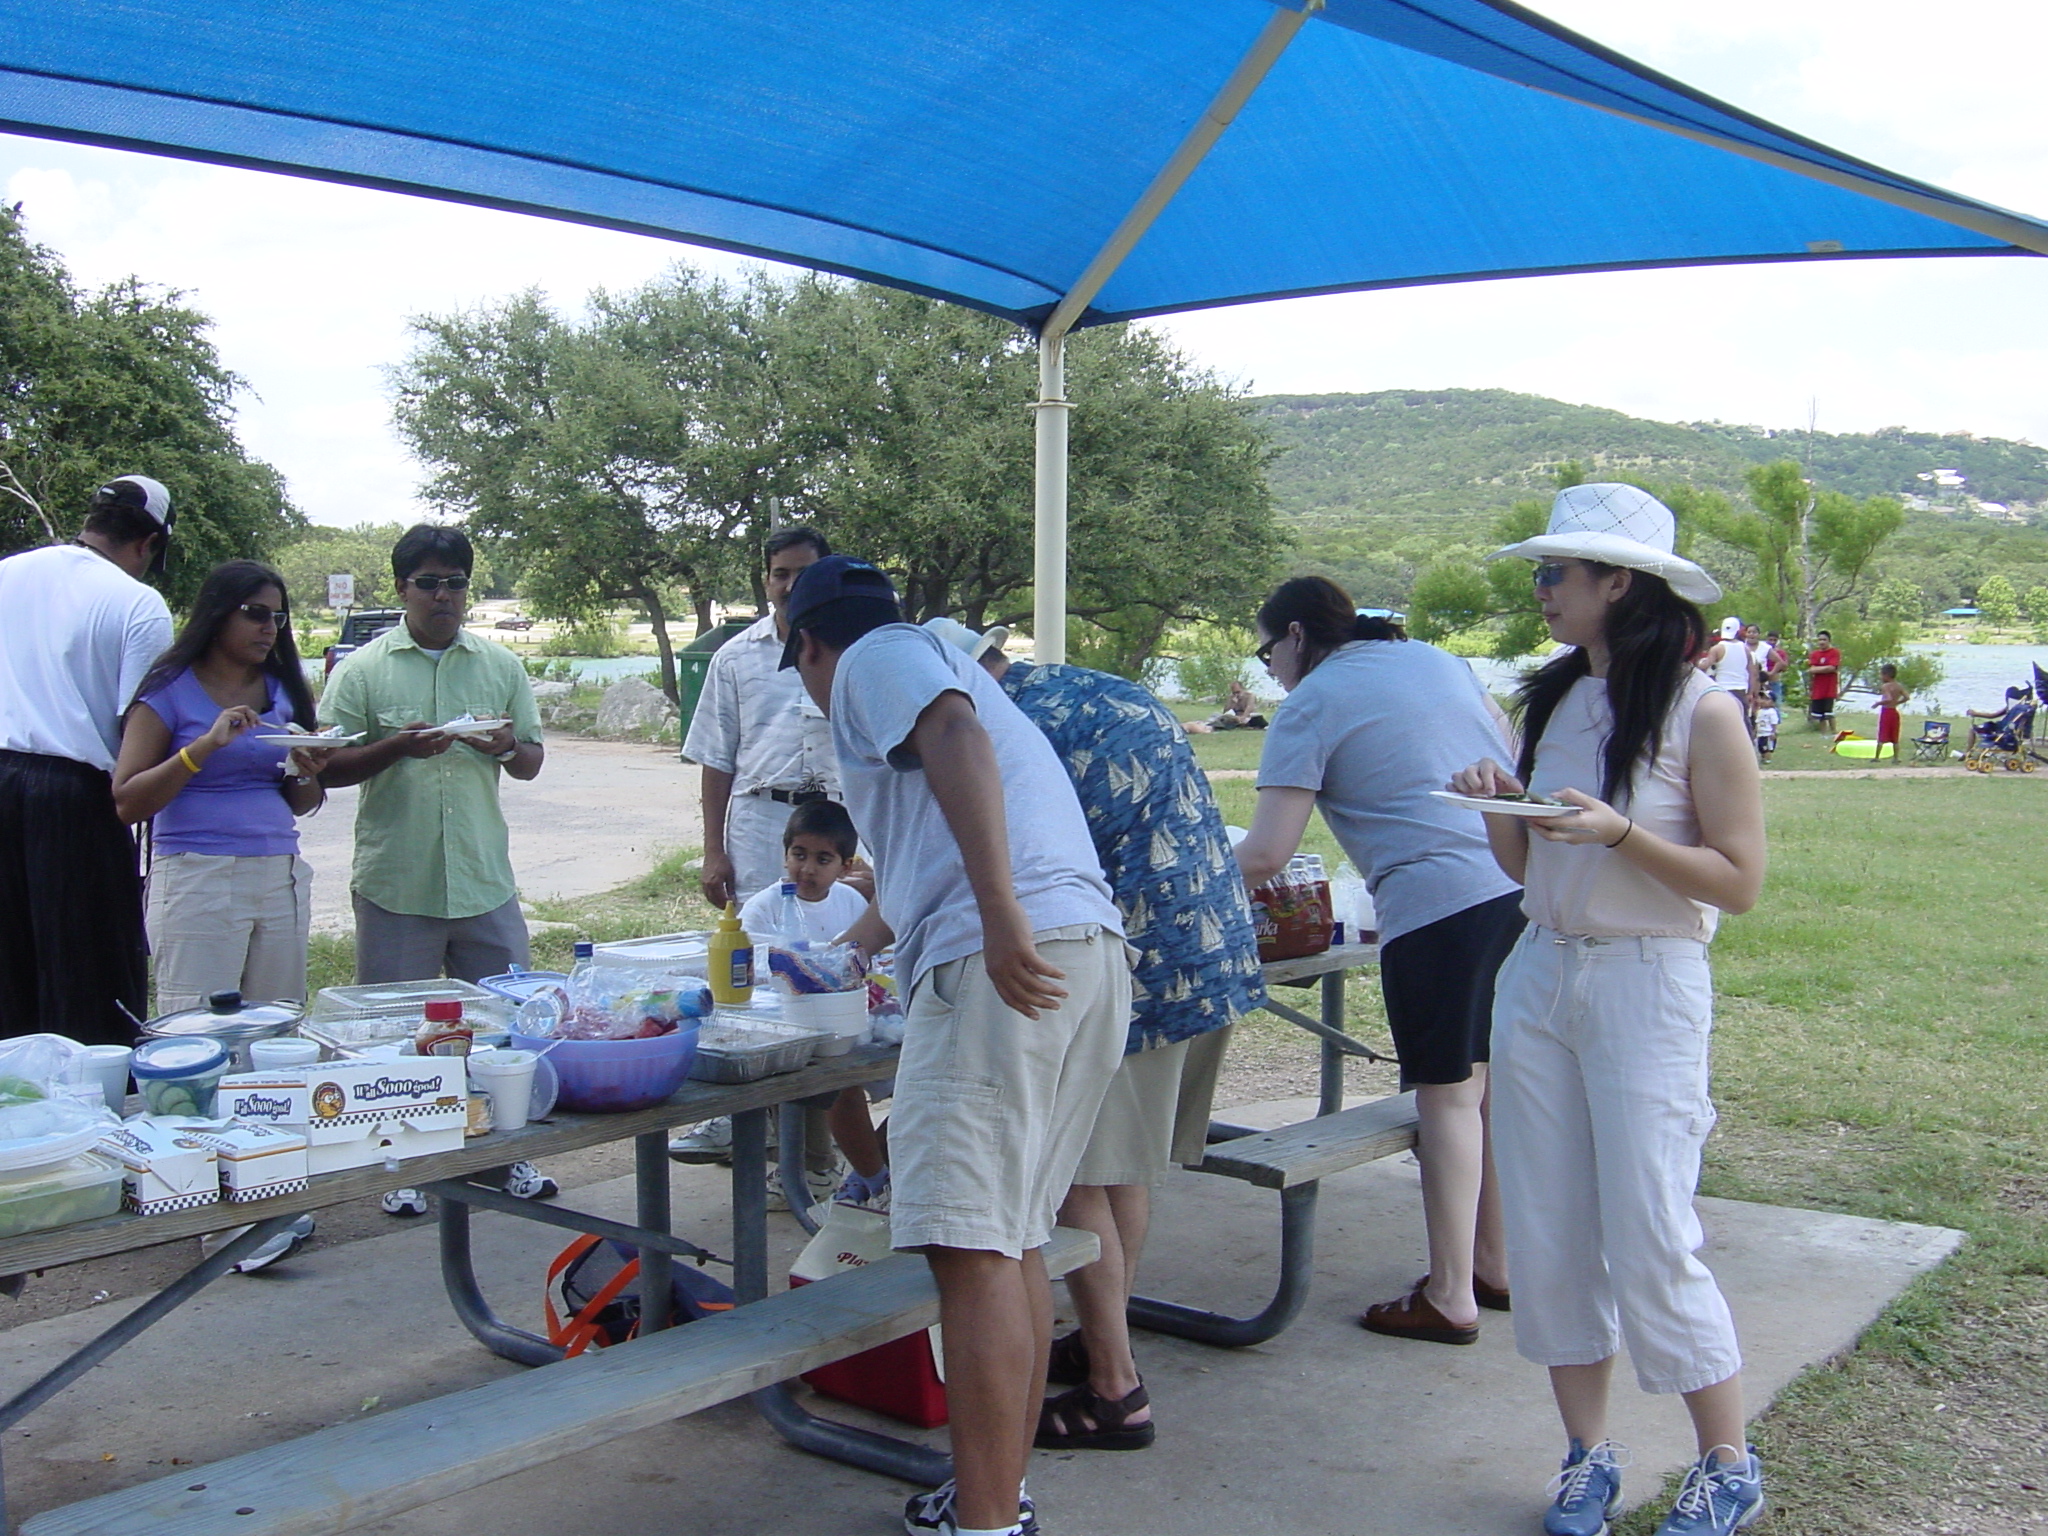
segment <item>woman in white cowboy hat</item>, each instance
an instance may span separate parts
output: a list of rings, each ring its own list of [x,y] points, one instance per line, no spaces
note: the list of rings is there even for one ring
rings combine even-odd
[[[1489,840],[1503,872],[1524,882],[1528,930],[1498,975],[1493,1044],[1493,1128],[1505,1211],[1518,1349],[1547,1368],[1570,1445],[1544,1524],[1551,1536],[1598,1536],[1619,1504],[1623,1453],[1607,1436],[1608,1389],[1614,1356],[1625,1341],[1644,1391],[1683,1393],[1701,1452],[1658,1536],[1723,1535],[1756,1519],[1763,1506],[1760,1468],[1745,1438],[1738,1343],[1725,1299],[1695,1252],[1703,1238],[1692,1204],[1702,1145],[1715,1116],[1707,1091],[1712,998],[1706,951],[1720,912],[1746,912],[1758,898],[1766,862],[1759,771],[1738,704],[1693,666],[1707,635],[1698,604],[1720,596],[1708,574],[1675,554],[1673,515],[1653,497],[1629,485],[1580,485],[1558,495],[1547,533],[1496,553],[1538,560],[1533,579],[1551,635],[1568,647],[1528,677],[1516,699],[1524,740],[1513,772],[1488,758],[1458,772],[1450,787],[1477,796],[1539,792],[1577,808],[1557,817],[1486,816]]]

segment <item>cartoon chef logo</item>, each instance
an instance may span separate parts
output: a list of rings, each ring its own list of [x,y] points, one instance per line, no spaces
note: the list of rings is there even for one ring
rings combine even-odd
[[[312,1109],[315,1116],[323,1120],[337,1119],[344,1111],[346,1106],[346,1095],[338,1083],[324,1082],[316,1088],[312,1096]]]

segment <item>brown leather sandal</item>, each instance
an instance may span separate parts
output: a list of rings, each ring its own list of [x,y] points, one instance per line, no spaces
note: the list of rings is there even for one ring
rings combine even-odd
[[[1373,1305],[1359,1318],[1360,1326],[1371,1332],[1387,1336],[1454,1345],[1471,1345],[1479,1339],[1480,1329],[1476,1324],[1462,1327],[1451,1323],[1427,1298],[1419,1286],[1401,1300]]]
[[[1122,1399],[1114,1401],[1100,1397],[1085,1383],[1044,1402],[1034,1444],[1039,1449],[1124,1451],[1146,1448],[1155,1441],[1155,1423],[1126,1424],[1129,1415],[1149,1406],[1149,1398],[1143,1383]]]

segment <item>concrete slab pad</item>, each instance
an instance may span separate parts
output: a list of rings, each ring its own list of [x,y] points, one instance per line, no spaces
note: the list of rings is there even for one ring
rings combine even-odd
[[[1364,1304],[1398,1294],[1424,1266],[1415,1166],[1405,1158],[1356,1170],[1324,1183],[1314,1292],[1304,1316],[1278,1341],[1232,1352],[1141,1334],[1138,1346],[1162,1432],[1155,1448],[1136,1454],[1039,1455],[1030,1476],[1048,1532],[1167,1536],[1283,1531],[1311,1536],[1483,1536],[1533,1530],[1560,1439],[1541,1372],[1514,1355],[1509,1319],[1489,1314],[1481,1343],[1460,1349],[1379,1339],[1354,1326]],[[485,1354],[451,1318],[441,1297],[433,1232],[416,1228],[307,1253],[280,1272],[225,1281],[27,1420],[4,1444],[15,1517],[517,1370]],[[366,1528],[392,1536],[671,1531],[703,1536],[833,1536],[898,1529],[905,1487],[788,1449],[742,1403],[705,1413]],[[1752,1396],[1759,1407],[1801,1370],[1847,1347],[1891,1297],[1960,1242],[1954,1231],[1720,1201],[1702,1201],[1712,1263],[1743,1326]],[[1278,1199],[1229,1181],[1180,1175],[1161,1193],[1143,1289],[1235,1312],[1257,1307],[1270,1288]],[[485,1214],[475,1222],[480,1274],[508,1318],[537,1325],[542,1272],[562,1233]],[[1681,1403],[1618,1386],[1614,1432],[1635,1449],[1631,1491],[1647,1495],[1692,1454]],[[10,1392],[111,1319],[110,1307],[24,1326],[0,1337],[0,1374]],[[712,1248],[723,1243],[724,1171],[676,1168],[677,1229]],[[575,1191],[579,1206],[613,1215],[630,1209],[630,1179]],[[1282,1124],[1313,1109],[1307,1100],[1232,1109],[1245,1124]],[[801,1245],[794,1222],[775,1220],[783,1265]],[[823,1401],[817,1410],[887,1430],[887,1422]]]

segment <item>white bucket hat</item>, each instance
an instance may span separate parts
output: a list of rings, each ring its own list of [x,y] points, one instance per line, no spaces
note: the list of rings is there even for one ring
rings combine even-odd
[[[1493,552],[1488,560],[1511,556],[1542,560],[1574,558],[1648,572],[1666,580],[1677,595],[1695,603],[1712,603],[1722,595],[1719,585],[1698,565],[1675,554],[1675,517],[1659,500],[1636,487],[1612,482],[1569,487],[1556,495],[1546,533]]]
[[[969,659],[978,662],[992,650],[999,650],[1006,642],[1010,633],[1008,627],[999,625],[982,632],[977,632],[959,621],[945,616],[938,616],[926,621],[923,627],[967,655]]]

